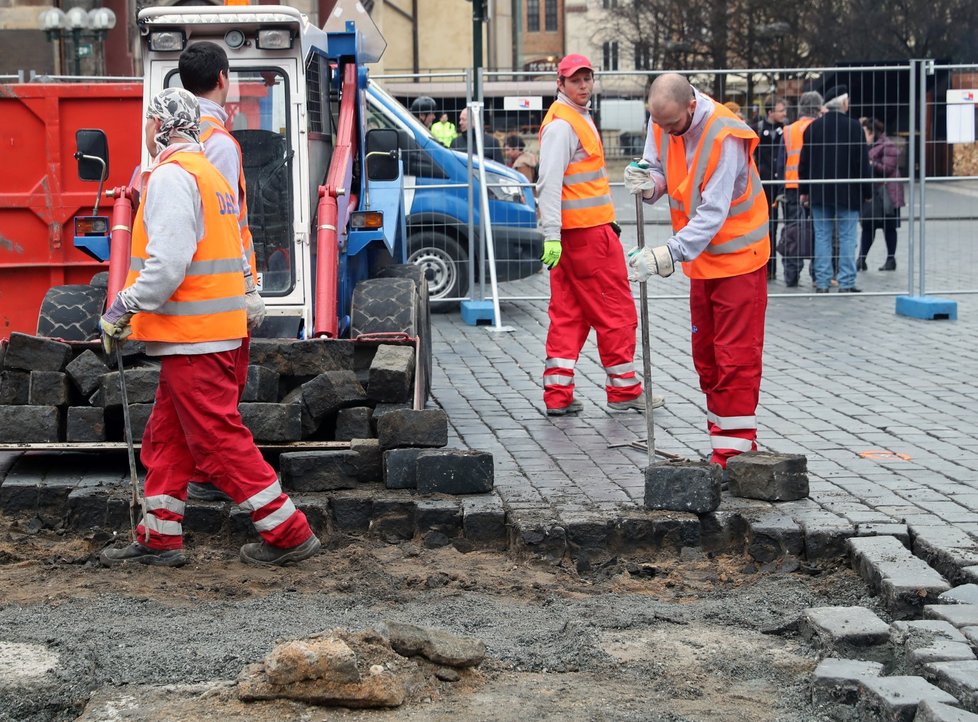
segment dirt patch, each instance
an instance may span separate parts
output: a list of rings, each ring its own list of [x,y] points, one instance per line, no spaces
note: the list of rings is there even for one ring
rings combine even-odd
[[[413,542],[391,545],[372,540],[332,539],[323,554],[297,567],[278,570],[249,567],[237,561],[237,549],[219,538],[188,543],[192,563],[181,569],[98,567],[93,560],[108,538],[64,536],[0,518],[0,642],[42,645],[60,658],[60,666],[35,687],[0,686],[0,720],[74,720],[88,704],[87,720],[363,720],[604,719],[627,720],[818,720],[808,703],[805,688],[816,659],[792,627],[803,608],[831,604],[877,606],[862,582],[846,568],[789,572],[795,565],[759,569],[745,557],[697,553],[611,560],[585,577],[572,566],[513,561],[504,554],[426,548]],[[278,642],[341,627],[354,631],[376,627],[386,621],[408,622],[481,638],[489,655],[478,671],[457,682],[439,682],[401,708],[388,712],[325,710],[283,702],[245,703],[235,700],[228,685],[246,665],[260,660]]]

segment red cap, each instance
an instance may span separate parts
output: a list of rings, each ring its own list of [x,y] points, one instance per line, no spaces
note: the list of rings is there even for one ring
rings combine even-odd
[[[594,70],[589,60],[586,56],[579,54],[569,54],[562,59],[558,66],[558,75],[561,77],[570,77],[577,71],[582,69]]]

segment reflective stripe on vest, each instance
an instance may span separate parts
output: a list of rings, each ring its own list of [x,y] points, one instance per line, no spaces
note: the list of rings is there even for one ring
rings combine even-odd
[[[783,136],[785,151],[785,173],[786,189],[798,189],[800,155],[803,142],[803,134],[806,128],[813,122],[814,118],[803,117],[786,127]]]
[[[561,194],[561,226],[566,229],[594,227],[612,222],[616,216],[608,179],[601,140],[589,123],[579,112],[561,102],[553,102],[540,128],[541,137],[545,126],[555,118],[569,122],[586,154],[583,160],[569,163],[564,172]]]
[[[198,243],[190,267],[194,272],[210,268],[214,272],[188,274],[167,301],[155,311],[137,313],[132,320],[132,338],[138,340],[174,343],[195,343],[244,338],[247,334],[240,238],[233,189],[202,153],[182,151],[172,154],[158,166],[174,163],[195,177],[203,209],[204,236]],[[133,260],[127,279],[126,288],[135,283],[147,258],[148,239],[144,219],[145,204],[140,204],[133,226],[131,255]],[[149,175],[147,185],[152,184],[155,171]]]
[[[694,152],[691,167],[687,167],[685,140],[680,136],[666,135],[658,124],[653,126],[662,166],[665,170],[673,232],[677,233],[688,224],[702,200],[702,192],[710,180],[720,160],[723,140],[731,136],[748,141],[748,183],[744,193],[731,201],[726,220],[704,251],[693,261],[683,263],[684,272],[688,277],[698,279],[724,278],[750,272],[767,263],[770,253],[767,203],[753,157],[753,152],[759,142],[758,136],[728,109],[714,102],[714,112],[706,119],[698,146]]]
[[[239,167],[238,179],[239,205],[239,213],[238,218],[243,250],[247,256],[249,265],[256,282],[258,278],[253,239],[249,224],[246,197],[246,184],[241,147],[233,135],[218,118],[206,115],[201,117],[200,126],[201,130],[200,141],[206,148],[207,141],[216,132],[225,136],[233,142],[237,152]]]

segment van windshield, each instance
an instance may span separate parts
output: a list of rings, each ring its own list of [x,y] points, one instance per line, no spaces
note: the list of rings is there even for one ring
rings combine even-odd
[[[375,82],[370,81],[371,91],[381,97],[384,110],[388,113],[396,113],[392,108],[397,108],[396,112],[399,118],[410,125],[416,137],[419,131],[429,137],[433,137],[429,129],[422,123],[402,104]],[[378,123],[376,127],[391,128],[398,128],[399,124],[395,123],[392,119],[386,117],[384,113],[372,107],[369,112],[369,122]]]
[[[241,69],[230,68],[230,88],[224,108],[228,116],[227,127],[240,145],[247,192],[248,222],[252,234],[261,291],[266,295],[281,295],[289,293],[294,285],[293,226],[292,150],[289,144],[289,97],[287,76],[279,68]],[[179,75],[175,70],[167,79],[167,87],[181,87]]]

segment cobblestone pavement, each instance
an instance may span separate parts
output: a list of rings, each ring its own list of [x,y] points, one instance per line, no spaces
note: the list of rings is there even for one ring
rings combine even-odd
[[[800,523],[848,526],[860,533],[891,533],[924,527],[971,546],[978,537],[978,371],[978,297],[958,296],[958,321],[925,321],[896,316],[893,296],[772,296],[768,307],[763,379],[758,413],[760,449],[807,455],[811,498],[777,505],[734,499],[725,493],[721,510],[765,509]],[[435,398],[448,412],[457,444],[490,451],[495,455],[497,488],[510,510],[540,510],[558,520],[569,515],[612,516],[643,504],[645,451],[608,446],[645,437],[645,419],[635,412],[613,413],[605,406],[603,374],[592,332],[577,369],[577,396],[586,406],[578,417],[546,417],[543,412],[541,380],[547,322],[546,301],[505,301],[501,320],[512,332],[465,325],[455,313],[434,319]],[[690,359],[688,304],[684,298],[651,299],[653,388],[667,397],[666,407],[654,411],[656,448],[696,459],[709,456],[704,403]],[[503,287],[506,296],[535,296],[548,294],[548,278],[545,273]],[[668,280],[653,279],[649,293],[681,293],[686,282],[678,273]],[[890,281],[883,273],[860,274],[860,285],[868,291]]]

